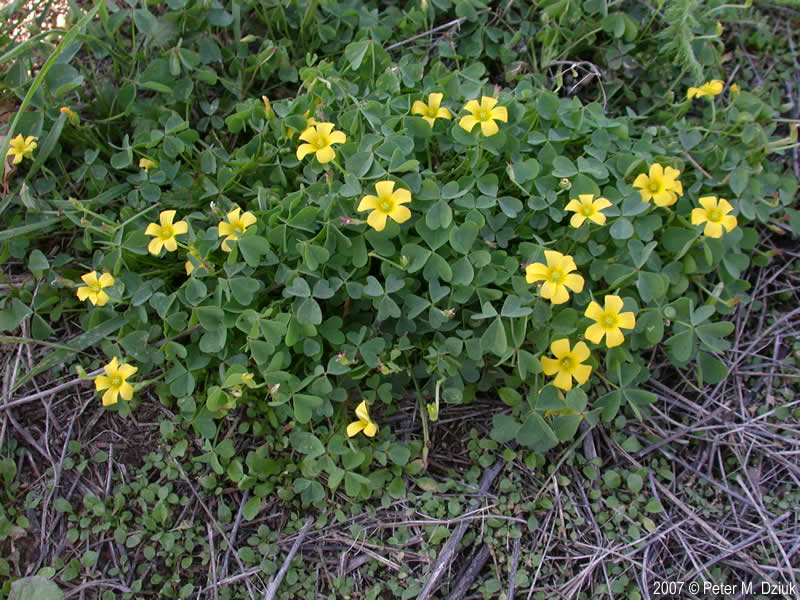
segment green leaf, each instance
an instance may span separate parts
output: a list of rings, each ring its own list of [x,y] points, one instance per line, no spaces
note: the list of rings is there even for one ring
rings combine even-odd
[[[614,239],[628,239],[632,237],[634,233],[634,229],[632,223],[626,217],[620,217],[610,226],[609,232]]]
[[[314,458],[322,455],[326,452],[324,446],[317,436],[311,433],[298,430],[293,430],[289,437],[292,448],[298,452],[306,455],[310,458]]]
[[[0,312],[0,331],[13,331],[19,326],[23,319],[34,312],[29,307],[16,298],[12,298],[10,306]]]
[[[222,327],[224,317],[224,313],[222,309],[216,306],[201,306],[196,308],[196,313],[201,326],[207,331],[213,331]]]
[[[714,352],[720,353],[729,349],[731,345],[729,341],[722,339],[731,333],[735,328],[734,324],[730,322],[720,322],[716,323],[704,323],[695,329],[697,335],[701,342],[707,346]]]
[[[539,163],[536,159],[531,158],[518,163],[514,163],[511,167],[513,174],[513,179],[520,183],[524,183],[535,179],[538,175],[541,169]]]
[[[145,9],[136,9],[133,16],[136,27],[145,34],[152,36],[156,31],[158,27],[158,21],[154,15]]]
[[[236,242],[238,246],[239,251],[247,264],[252,267],[256,267],[260,265],[260,258],[268,252],[269,248],[267,240],[262,237],[253,235],[241,238]]]
[[[641,490],[644,483],[642,477],[636,473],[632,473],[628,475],[626,483],[629,490],[631,490],[634,494],[638,494]]]
[[[440,200],[427,210],[425,214],[425,222],[428,228],[432,230],[438,229],[440,228],[445,229],[449,227],[452,221],[452,210],[445,200]]]
[[[361,178],[368,173],[373,164],[374,154],[373,152],[358,152],[347,158],[345,162],[345,169],[348,174],[352,174],[358,178]]]
[[[493,425],[490,436],[494,440],[500,443],[506,443],[516,438],[522,425],[511,416],[506,414],[495,414],[492,419]]]
[[[484,353],[491,352],[498,356],[504,355],[508,348],[505,328],[500,318],[496,318],[489,326],[483,334],[481,338],[481,345]]]
[[[63,593],[61,589],[54,583],[45,577],[37,576],[32,576],[19,579],[11,583],[8,600],[61,600]]]
[[[578,172],[578,170],[573,162],[569,158],[559,155],[554,158],[553,163],[553,167],[551,173],[555,178],[567,178],[575,176]]]
[[[322,313],[319,304],[312,298],[305,298],[300,305],[297,312],[297,320],[302,324],[307,324],[318,325],[322,323]]]
[[[357,70],[360,66],[371,44],[371,40],[363,40],[361,41],[353,42],[347,45],[344,51],[344,55],[353,70]]]
[[[77,69],[66,63],[57,62],[52,67],[45,78],[46,85],[53,95],[57,98],[76,88],[80,87],[83,83],[84,79]]]
[[[531,449],[535,452],[543,453],[557,445],[559,440],[551,428],[544,420],[540,414],[536,412],[532,412],[526,419],[519,430],[517,436],[519,443]]]
[[[449,233],[449,239],[451,247],[458,252],[462,254],[468,254],[472,249],[481,227],[472,221],[468,221],[459,226],[452,228]]]
[[[523,306],[520,298],[515,295],[508,295],[505,300],[500,314],[504,317],[515,318],[524,317],[532,313],[532,308],[529,306]]]
[[[637,288],[643,301],[646,303],[656,302],[665,298],[669,281],[665,275],[643,271],[639,273],[637,284]]]
[[[247,501],[242,509],[242,513],[243,517],[246,521],[250,521],[256,518],[261,510],[263,499],[257,496],[253,496]]]
[[[251,303],[255,295],[261,287],[260,281],[254,279],[243,277],[235,277],[230,280],[229,285],[232,294],[238,303],[246,306]]]
[[[728,374],[728,368],[723,362],[711,354],[706,352],[700,351],[698,354],[698,361],[699,371],[698,375],[701,380],[699,384],[701,388],[705,383],[712,384],[716,384],[724,380]]]

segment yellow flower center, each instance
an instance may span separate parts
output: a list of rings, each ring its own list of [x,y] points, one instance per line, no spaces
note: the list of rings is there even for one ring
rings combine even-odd
[[[102,291],[102,286],[100,282],[96,281],[88,285],[89,288],[92,293],[96,294]]]
[[[244,224],[241,220],[234,220],[230,222],[231,227],[235,231],[231,234],[235,236],[237,232],[240,233],[244,233],[246,228]]]
[[[707,217],[708,221],[715,223],[720,222],[722,218],[722,211],[717,208],[712,208],[707,211]]]
[[[549,271],[548,281],[552,283],[557,284],[561,283],[565,278],[564,272],[561,269],[553,268]]]
[[[318,133],[316,138],[312,144],[317,150],[322,149],[330,145],[329,137]]]
[[[431,117],[432,118],[436,118],[438,114],[438,109],[436,106],[430,105],[427,109],[427,116]]]
[[[654,180],[650,180],[650,181],[648,185],[648,190],[652,193],[657,193],[660,191],[662,182],[659,180]]]
[[[174,236],[174,230],[172,225],[165,225],[161,227],[160,232],[158,237],[163,241],[166,241]]]
[[[392,212],[395,207],[395,201],[391,198],[381,198],[377,208],[380,212],[388,214]]]
[[[122,378],[119,376],[115,376],[111,378],[111,387],[114,388],[120,388],[123,382]]]
[[[477,120],[482,122],[486,121],[491,120],[491,109],[481,107],[475,112],[474,116]]]
[[[570,356],[565,356],[560,359],[559,363],[562,370],[567,371],[571,371],[574,366],[574,359]]]
[[[592,217],[595,211],[593,206],[591,205],[586,205],[581,209],[581,214],[585,217]]]
[[[601,326],[605,329],[616,329],[618,322],[617,316],[612,313],[605,313],[600,321]]]

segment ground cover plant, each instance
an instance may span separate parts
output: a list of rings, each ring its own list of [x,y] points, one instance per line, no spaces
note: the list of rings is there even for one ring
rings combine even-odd
[[[170,2],[70,6],[61,30],[9,37],[28,11],[13,3],[0,12],[8,33],[2,39],[2,219],[4,381],[2,411],[1,594],[104,597],[483,597],[692,597],[674,585],[764,583],[781,592],[796,584],[797,530],[796,288],[798,72],[792,25],[800,22],[798,9],[684,0],[666,3],[549,0],[530,3],[435,0],[389,5],[344,1]]]

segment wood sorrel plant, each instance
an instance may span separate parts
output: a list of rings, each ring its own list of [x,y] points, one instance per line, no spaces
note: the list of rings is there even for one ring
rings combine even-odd
[[[289,61],[289,48],[265,40],[254,54],[243,40],[233,50],[179,28],[206,17],[241,41],[243,21],[220,8],[208,14],[177,1],[164,16],[134,10],[139,42],[155,57],[127,83],[100,86],[91,105],[83,96],[78,69],[62,62],[38,101],[41,111],[21,119],[15,132],[38,138],[40,146],[15,150],[34,160],[20,163],[19,197],[34,206],[21,227],[52,228],[41,216],[59,212],[79,234],[73,248],[82,259],[29,256],[33,274],[58,273],[41,293],[63,311],[78,311],[85,333],[79,349],[96,348],[105,357],[91,366],[112,365],[97,387],[118,399],[110,410],[130,411],[130,403],[160,401],[209,441],[207,458],[216,473],[255,491],[253,507],[276,488],[283,472],[294,478],[278,492],[312,504],[343,484],[348,495],[366,497],[386,487],[394,497],[403,494],[403,472],[415,473],[426,466],[430,424],[451,404],[469,403],[479,396],[498,397],[490,437],[542,452],[573,438],[581,422],[611,421],[622,409],[644,417],[654,396],[643,388],[653,373],[652,349],[660,348],[674,366],[692,372],[700,383],[722,381],[730,312],[747,297],[748,284],[740,279],[757,240],[754,222],[775,226],[797,185],[771,169],[763,157],[794,142],[774,139],[771,109],[747,90],[691,100],[679,89],[672,122],[644,126],[635,114],[611,118],[599,103],[555,94],[540,77],[521,77],[513,85],[493,86],[483,63],[464,61],[460,69],[440,55],[423,69],[407,60],[395,62],[375,38],[341,41],[338,58]],[[216,450],[230,416],[253,448],[242,456]],[[56,166],[35,160],[59,146],[80,165],[65,185]],[[415,415],[423,444],[396,442],[400,415]],[[124,55],[127,43],[120,32],[92,52]],[[129,15],[118,12],[103,15],[102,27],[113,33]],[[4,321],[12,329],[29,313],[12,302]],[[59,108],[69,91],[75,95],[71,117]],[[49,325],[40,317],[34,335],[47,337]]]

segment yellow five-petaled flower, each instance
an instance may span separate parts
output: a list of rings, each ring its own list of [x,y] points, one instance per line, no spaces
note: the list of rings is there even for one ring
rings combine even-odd
[[[544,281],[541,287],[541,296],[546,299],[550,299],[552,304],[561,304],[567,302],[569,298],[568,288],[574,292],[579,293],[584,289],[584,278],[580,275],[571,272],[578,269],[573,258],[568,255],[564,255],[556,251],[546,250],[545,255],[547,264],[539,263],[532,263],[526,267],[526,279],[528,283],[534,283],[538,281]]]
[[[631,329],[635,328],[635,317],[633,312],[620,312],[623,307],[623,300],[617,295],[606,295],[604,301],[604,308],[594,301],[589,304],[584,314],[595,322],[586,329],[585,337],[594,343],[599,344],[603,337],[606,336],[606,344],[609,349],[623,344],[624,338],[620,328]]]
[[[480,123],[483,135],[488,136],[492,136],[498,132],[499,128],[495,121],[507,122],[508,118],[507,108],[500,106],[496,106],[498,100],[492,97],[486,96],[482,96],[480,103],[476,100],[470,100],[463,108],[472,114],[462,117],[459,121],[459,126],[468,132],[471,132],[475,125]]]
[[[301,160],[310,153],[314,153],[318,161],[324,164],[332,161],[335,157],[335,152],[331,144],[341,144],[346,142],[346,135],[342,132],[334,129],[334,123],[323,122],[309,127],[299,135],[299,139],[307,143],[300,145],[296,152],[297,159]]]
[[[38,138],[34,136],[27,136],[25,139],[20,133],[17,136],[11,139],[6,157],[13,156],[13,164],[18,164],[25,158],[32,158],[32,152],[37,146],[37,142]]]
[[[176,235],[188,233],[188,225],[186,221],[179,221],[173,224],[173,220],[176,214],[176,210],[167,210],[161,212],[159,216],[160,224],[152,223],[148,224],[145,234],[151,236],[156,236],[150,242],[148,246],[148,251],[154,255],[158,255],[161,251],[163,246],[169,252],[175,251],[177,247]]]
[[[676,203],[677,197],[683,195],[682,183],[678,179],[680,171],[669,166],[665,168],[658,162],[649,167],[649,174],[639,174],[633,182],[633,186],[639,188],[642,202],[648,202],[651,198],[657,206],[666,207]]]
[[[581,364],[590,357],[590,352],[585,342],[578,342],[572,350],[568,339],[562,338],[553,342],[550,348],[555,358],[545,357],[540,358],[543,370],[546,376],[556,375],[553,385],[568,392],[573,386],[573,377],[580,386],[589,379],[592,369],[591,365]]]
[[[373,437],[377,433],[378,427],[370,418],[368,412],[366,402],[362,401],[355,410],[356,416],[358,420],[349,424],[346,430],[348,437],[353,437],[362,431],[368,437]]]
[[[724,87],[724,82],[718,79],[714,79],[701,85],[699,88],[695,87],[689,87],[687,91],[687,99],[690,99],[704,97],[708,97],[712,98],[721,93]]]
[[[564,209],[575,213],[570,220],[571,227],[579,228],[587,219],[599,225],[605,224],[606,220],[606,215],[599,211],[605,208],[612,206],[612,203],[603,197],[595,199],[594,194],[579,194],[578,199],[571,199]]]
[[[701,225],[705,222],[704,235],[709,237],[718,238],[722,237],[723,233],[723,229],[728,232],[732,231],[738,224],[737,216],[727,214],[732,211],[733,207],[726,199],[722,198],[718,200],[716,196],[708,196],[706,197],[701,197],[698,201],[702,208],[693,208],[691,215],[691,221],[693,225]]]
[[[110,298],[107,293],[102,289],[114,285],[114,277],[109,273],[103,273],[98,279],[96,271],[91,271],[80,278],[88,285],[77,288],[77,297],[82,301],[88,299],[94,305],[103,306],[108,302]]]
[[[394,190],[395,183],[389,180],[375,183],[375,188],[378,196],[370,195],[364,196],[357,207],[358,211],[372,210],[367,219],[367,223],[377,231],[381,231],[386,227],[387,216],[391,218],[398,223],[403,223],[411,217],[410,209],[402,205],[411,202],[411,195],[408,190],[400,188]]]
[[[94,382],[97,391],[106,390],[102,397],[102,402],[104,406],[116,404],[119,396],[128,401],[131,399],[134,391],[132,385],[125,380],[129,377],[137,372],[137,368],[129,364],[118,364],[118,360],[115,356],[104,368],[106,375],[99,375],[95,377]]]
[[[232,249],[228,243],[230,241],[234,241],[239,239],[239,234],[243,234],[247,228],[257,222],[256,217],[248,211],[240,215],[241,208],[237,207],[226,214],[227,222],[223,221],[218,224],[218,237],[226,236],[221,245],[222,250],[229,253]]]
[[[448,120],[452,118],[449,109],[440,106],[443,97],[443,93],[430,93],[428,97],[428,105],[419,100],[415,101],[412,106],[411,112],[420,116],[428,122],[431,127],[434,126],[436,118],[443,118]]]

